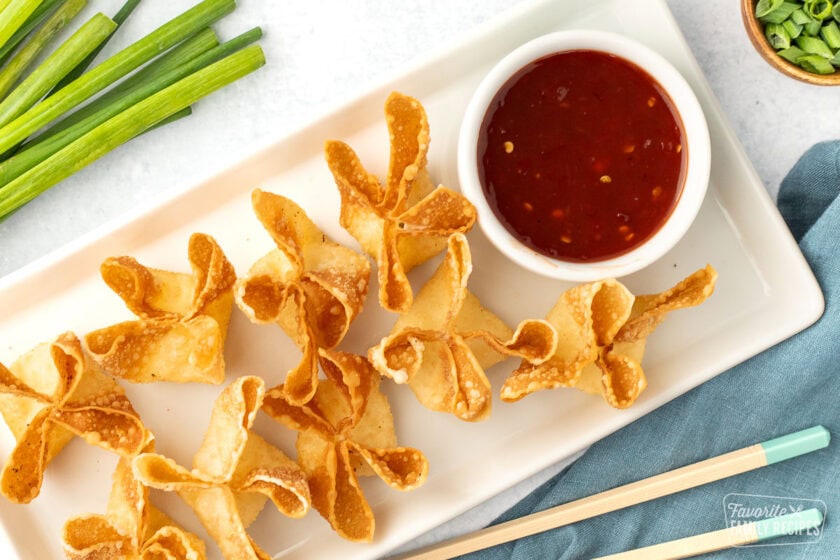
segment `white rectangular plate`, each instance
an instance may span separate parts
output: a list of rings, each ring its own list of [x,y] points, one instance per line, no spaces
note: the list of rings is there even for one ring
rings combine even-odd
[[[822,313],[823,299],[816,281],[729,127],[663,0],[540,0],[520,7],[463,40],[219,176],[84,239],[0,281],[0,360],[7,364],[33,346],[69,329],[81,334],[131,316],[98,277],[98,266],[105,257],[126,254],[157,268],[187,271],[186,246],[190,234],[199,230],[215,236],[241,275],[273,245],[251,213],[249,195],[257,187],[285,194],[300,203],[327,234],[351,247],[357,245],[338,225],[339,197],[321,154],[324,140],[332,137],[350,142],[370,170],[383,176],[389,147],[381,108],[388,93],[395,89],[419,98],[427,109],[432,131],[430,170],[435,181],[456,187],[455,147],[460,117],[474,87],[493,63],[524,41],[553,30],[578,27],[610,30],[639,39],[664,55],[683,73],[698,95],[708,119],[714,148],[710,191],[695,224],[674,250],[649,268],[625,280],[634,293],[659,292],[709,262],[720,274],[717,291],[705,305],[673,314],[650,339],[644,363],[650,386],[630,410],[613,410],[600,399],[572,390],[544,391],[512,405],[495,401],[491,420],[473,425],[419,407],[407,387],[382,382],[392,401],[400,443],[423,449],[432,465],[426,485],[411,493],[395,492],[373,477],[362,482],[377,519],[375,543],[358,545],[340,540],[316,512],[294,522],[267,508],[250,529],[255,541],[278,558],[376,558],[547,466],[579,450],[738,363],[811,324]],[[60,530],[65,520],[76,514],[104,511],[115,457],[76,440],[49,466],[41,496],[29,506],[16,506],[0,499],[0,517],[14,549],[21,558],[60,558]],[[188,466],[201,440],[219,387],[160,385],[126,387],[131,400],[157,438],[157,450]],[[492,248],[477,229],[470,234],[475,269],[469,286],[484,303],[512,325],[527,317],[543,317],[567,285],[536,276],[514,266]],[[278,328],[253,326],[237,311],[232,322],[226,354],[229,381],[241,374],[263,375],[274,386],[300,355]],[[362,353],[389,331],[395,317],[377,308],[374,285],[367,306],[341,347]],[[174,496],[153,493],[153,499],[189,529],[205,535],[193,516]],[[294,435],[263,417],[255,428],[293,456]],[[488,372],[496,389],[515,364],[509,361]],[[416,290],[436,265],[437,260],[411,273]],[[3,429],[0,451],[5,459],[15,442]],[[211,559],[221,557],[208,541]],[[2,557],[15,557],[10,549]]]

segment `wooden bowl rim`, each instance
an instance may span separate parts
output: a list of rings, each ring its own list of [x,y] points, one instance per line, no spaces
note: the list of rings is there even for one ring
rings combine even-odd
[[[742,19],[749,38],[754,47],[758,52],[772,67],[788,76],[810,84],[826,86],[840,85],[840,68],[832,74],[823,75],[811,73],[780,57],[767,41],[764,34],[764,26],[754,15],[754,7],[757,0],[741,0]]]

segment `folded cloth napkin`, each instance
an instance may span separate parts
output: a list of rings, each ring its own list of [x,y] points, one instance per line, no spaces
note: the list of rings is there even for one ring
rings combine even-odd
[[[750,521],[749,516],[773,516],[793,508],[827,505],[826,519],[820,535],[798,535],[766,543],[786,545],[736,548],[713,554],[708,558],[741,560],[840,559],[840,519],[831,515],[840,515],[840,197],[840,141],[821,143],[804,154],[782,183],[777,204],[822,286],[826,301],[825,313],[815,325],[724,373],[592,446],[583,457],[521,501],[496,521],[506,521],[768,439],[822,423],[835,438],[827,449],[691,490],[465,556],[472,559],[568,560],[595,557],[724,528],[734,519]]]

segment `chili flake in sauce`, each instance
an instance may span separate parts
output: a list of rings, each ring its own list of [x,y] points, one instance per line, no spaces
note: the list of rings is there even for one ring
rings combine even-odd
[[[624,254],[649,239],[666,222],[679,198],[687,154],[683,148],[684,134],[679,116],[663,88],[641,68],[623,58],[597,51],[578,50],[549,55],[523,68],[500,89],[485,115],[479,137],[478,158],[480,178],[492,209],[508,230],[524,244],[545,255],[570,262],[588,262],[604,260]]]

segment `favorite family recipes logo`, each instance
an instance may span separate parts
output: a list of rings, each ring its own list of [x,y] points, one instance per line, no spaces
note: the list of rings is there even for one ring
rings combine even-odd
[[[827,508],[825,502],[819,500],[799,498],[732,493],[724,496],[723,503],[724,513],[727,527],[737,527],[756,522],[796,513],[814,508],[819,510],[825,518]],[[790,522],[790,527],[781,531],[786,536],[767,542],[760,542],[741,546],[780,546],[811,543],[819,541],[822,536],[822,525],[805,529]]]

